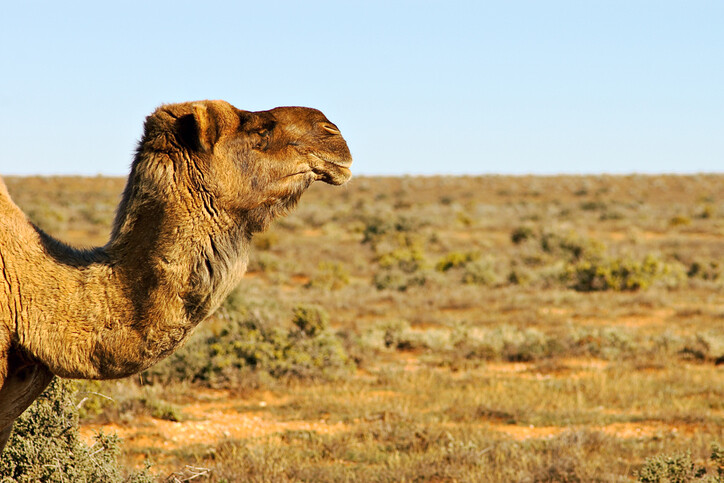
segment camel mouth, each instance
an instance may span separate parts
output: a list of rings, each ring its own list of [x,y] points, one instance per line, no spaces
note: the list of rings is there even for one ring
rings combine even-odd
[[[328,159],[313,153],[313,157],[320,162],[311,166],[312,171],[317,175],[317,179],[326,183],[334,185],[341,185],[347,182],[352,176],[350,168],[352,160],[348,158],[338,159]]]
[[[352,163],[344,163],[348,166],[326,161],[324,166],[316,166],[306,169],[288,174],[281,177],[279,181],[284,181],[300,177],[311,175],[313,176],[313,181],[322,181],[329,184],[336,185],[341,185],[347,182],[352,176],[351,170],[347,167]]]
[[[351,159],[339,160],[330,160],[324,159],[325,162],[344,168],[348,169],[350,168],[352,164],[352,160]]]
[[[295,172],[281,176],[280,180],[285,180],[289,178],[293,178],[299,176],[307,175],[311,173],[314,173],[314,171],[310,169],[306,169],[304,170]]]
[[[346,166],[335,163],[327,162],[327,165],[323,167],[316,167],[311,170],[317,175],[317,179],[326,183],[334,185],[341,185],[347,182],[352,176],[351,170]]]

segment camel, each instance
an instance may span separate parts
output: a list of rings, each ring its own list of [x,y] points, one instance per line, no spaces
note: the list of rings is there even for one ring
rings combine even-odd
[[[144,129],[106,246],[78,250],[58,241],[31,223],[13,201],[0,178],[0,453],[8,440],[14,420],[34,401],[55,376],[79,379],[108,379],[125,377],[146,369],[178,348],[190,335],[194,327],[211,314],[238,283],[246,269],[252,235],[267,228],[272,220],[289,212],[315,179],[338,186],[350,179],[351,154],[339,130],[318,110],[301,107],[282,107],[256,112],[240,110],[222,100],[163,105],[146,118]]]

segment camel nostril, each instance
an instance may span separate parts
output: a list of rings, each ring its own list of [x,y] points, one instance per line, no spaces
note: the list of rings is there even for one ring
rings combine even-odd
[[[330,123],[322,123],[321,127],[326,131],[332,134],[336,134],[337,135],[341,134],[338,128],[332,124]]]

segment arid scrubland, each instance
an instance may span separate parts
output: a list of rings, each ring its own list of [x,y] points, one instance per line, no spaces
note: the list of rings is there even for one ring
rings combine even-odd
[[[121,442],[102,435],[92,450],[77,451],[69,467],[107,468],[112,478],[158,479],[208,481],[653,481],[666,477],[680,481],[721,481],[724,461],[717,444],[724,441],[724,266],[724,175],[630,176],[356,178],[339,191],[312,186],[298,210],[258,237],[245,280],[211,319],[200,326],[184,348],[138,377],[119,381],[64,384],[51,388],[80,410],[80,428],[58,427],[63,434],[78,433],[72,445],[92,445],[94,431],[119,434]],[[13,197],[35,223],[53,235],[76,245],[105,244],[124,180],[104,178],[4,178]],[[17,440],[8,447],[17,458],[36,451]],[[20,467],[3,461],[0,470],[22,481]],[[39,467],[61,466],[59,451],[49,453]]]

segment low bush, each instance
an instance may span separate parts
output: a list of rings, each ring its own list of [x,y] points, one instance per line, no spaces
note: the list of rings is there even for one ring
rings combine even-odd
[[[690,453],[682,453],[671,456],[661,455],[649,458],[639,472],[637,481],[644,483],[675,482],[680,483],[698,482],[705,483],[724,483],[724,451],[717,443],[713,443],[710,459],[716,468],[716,475],[709,475],[706,468],[695,464],[692,459]]]
[[[488,329],[460,325],[455,328],[451,336],[451,351],[455,356],[470,360],[479,359],[486,360],[531,361],[550,356],[555,347],[555,340],[543,333],[533,328],[523,329],[506,325]]]
[[[375,273],[373,277],[373,284],[378,290],[391,289],[401,291],[405,291],[412,287],[421,286],[425,285],[428,278],[426,273],[422,271],[410,273],[398,268],[386,268]]]
[[[461,281],[466,284],[491,286],[499,283],[500,278],[495,269],[494,263],[491,259],[475,260],[465,265]]]
[[[480,257],[480,253],[476,251],[468,252],[459,252],[450,252],[439,260],[435,265],[435,269],[440,272],[445,272],[451,269],[464,267],[468,264],[479,259]]]
[[[671,227],[682,226],[686,226],[691,224],[692,222],[691,218],[687,216],[683,215],[676,215],[669,220],[669,224]]]
[[[145,471],[128,475],[117,465],[117,457],[120,450],[118,436],[100,433],[96,434],[94,444],[90,447],[80,440],[78,429],[78,409],[73,399],[74,383],[55,379],[44,393],[16,420],[12,434],[0,461],[0,479],[4,482],[63,482],[68,481],[91,482],[150,482],[155,480]]]
[[[347,270],[342,263],[323,261],[319,263],[317,272],[311,279],[307,286],[310,287],[319,288],[327,290],[338,290],[346,286],[350,283],[350,275],[348,270]]]
[[[586,258],[598,258],[605,252],[605,245],[599,241],[579,236],[572,231],[563,235],[552,232],[543,233],[540,238],[541,249],[545,252],[552,255],[562,257],[567,260],[573,262]]]
[[[711,219],[715,217],[716,215],[716,210],[715,206],[711,204],[706,204],[702,209],[697,215],[697,218],[704,219]]]
[[[580,204],[580,209],[584,211],[601,211],[606,210],[607,206],[604,202],[600,201],[587,201]]]
[[[724,361],[724,335],[719,331],[710,331],[706,332],[699,332],[689,338],[684,342],[683,347],[679,353],[686,358],[702,361],[714,362],[718,364]]]
[[[520,244],[530,239],[533,239],[535,236],[534,232],[532,228],[527,226],[522,226],[513,230],[511,234],[511,240],[515,245]]]
[[[426,267],[426,259],[422,244],[418,239],[408,236],[396,236],[393,246],[385,250],[378,249],[376,259],[381,268],[386,269],[397,268],[408,273],[412,273]]]
[[[373,246],[375,253],[375,260],[379,268],[373,276],[373,284],[378,290],[389,289],[404,291],[411,287],[425,285],[428,278],[428,263],[420,237],[407,233],[403,234],[398,233],[378,240]]]
[[[274,325],[257,311],[232,312],[221,327],[200,332],[188,342],[186,346],[144,373],[144,377],[151,382],[190,381],[216,386],[240,383],[248,374],[248,370],[262,371],[274,377],[292,377],[333,378],[349,372],[353,365],[343,348],[341,341],[329,328],[329,317],[321,308],[310,306],[299,306],[293,311],[292,328],[286,329]]]
[[[714,281],[720,279],[722,275],[722,266],[718,261],[712,260],[705,261],[699,260],[691,262],[687,271],[687,276],[690,278],[698,278],[703,280]]]
[[[570,265],[567,270],[566,276],[574,290],[585,292],[609,290],[620,291],[634,291],[647,288],[658,281],[674,286],[682,277],[682,271],[652,255],[648,255],[641,261],[624,258],[592,257],[584,259]]]
[[[414,220],[408,217],[396,217],[390,213],[386,215],[378,215],[370,216],[363,220],[364,225],[362,244],[370,243],[374,246],[382,239],[400,233],[412,233],[418,230],[423,224],[418,220]]]

